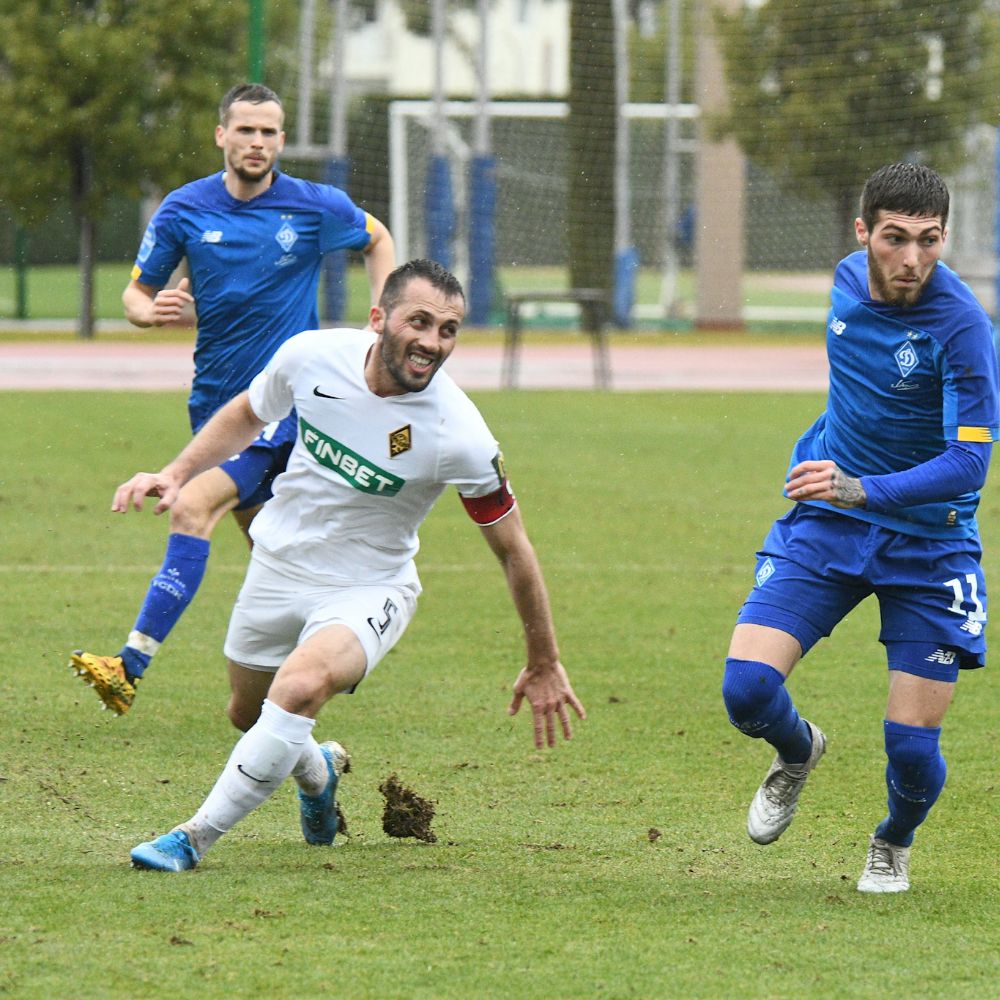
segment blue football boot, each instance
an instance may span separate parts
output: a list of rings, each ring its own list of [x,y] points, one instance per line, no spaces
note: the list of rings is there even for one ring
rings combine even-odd
[[[341,775],[350,771],[351,761],[347,751],[336,741],[328,741],[319,745],[326,761],[329,775],[327,785],[319,795],[309,796],[299,789],[300,816],[301,828],[306,841],[315,845],[331,845],[340,829],[346,830],[336,799],[336,792]]]
[[[162,871],[179,872],[193,869],[201,859],[191,844],[187,834],[180,830],[175,830],[151,841],[140,844],[131,851],[132,866],[136,868]]]

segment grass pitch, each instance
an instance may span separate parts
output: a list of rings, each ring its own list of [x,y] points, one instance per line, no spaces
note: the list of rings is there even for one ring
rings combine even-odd
[[[997,667],[963,678],[944,733],[949,784],[914,846],[910,894],[876,899],[854,891],[868,836],[884,809],[882,735],[885,676],[874,607],[866,603],[800,665],[790,684],[801,710],[828,733],[829,751],[807,787],[796,822],[778,843],[763,849],[746,839],[744,813],[771,754],[729,727],[719,693],[723,658],[736,611],[750,582],[754,551],[783,502],[778,494],[791,441],[823,405],[818,395],[476,393],[503,447],[527,525],[546,570],[565,663],[590,715],[570,744],[535,752],[527,717],[506,717],[510,685],[522,663],[520,628],[494,561],[453,495],[445,494],[423,529],[421,608],[406,637],[354,696],[338,698],[322,714],[316,735],[343,741],[355,759],[340,796],[352,834],[341,847],[315,848],[302,843],[291,783],[220,842],[194,872],[176,876],[130,870],[128,849],[191,815],[212,784],[236,739],[223,714],[227,690],[220,644],[247,555],[234,525],[219,528],[203,590],[148,674],[129,716],[112,719],[65,666],[71,648],[116,652],[162,551],[166,521],[108,512],[113,487],[136,469],[158,467],[188,438],[180,394],[2,394],[7,427],[0,478],[0,636],[6,667],[0,680],[5,736],[0,764],[0,995],[31,997],[618,998],[995,997],[1000,980]],[[392,774],[434,803],[436,844],[392,840],[382,832],[380,782]],[[1000,484],[991,484],[981,507],[988,577],[1000,587]]]

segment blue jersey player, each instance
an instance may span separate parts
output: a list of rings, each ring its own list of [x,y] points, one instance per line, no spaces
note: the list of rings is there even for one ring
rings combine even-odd
[[[909,889],[909,846],[944,785],[946,768],[939,744],[941,728],[960,670],[984,666],[987,600],[975,512],[1000,422],[997,361],[989,319],[967,286],[939,260],[947,233],[949,191],[935,171],[912,163],[879,168],[866,182],[855,227],[862,250],[845,258],[836,269],[827,335],[830,372],[828,408],[795,444],[784,491],[796,504],[773,525],[757,557],[755,584],[738,616],[725,668],[723,695],[731,723],[743,733],[771,744],[777,755],[749,808],[747,833],[759,844],[773,843],[791,823],[804,782],[825,751],[826,739],[817,726],[799,716],[784,683],[800,658],[860,602],[873,593],[878,599],[888,668],[888,697],[884,723],[888,816],[874,829],[858,890],[885,894]]]
[[[282,104],[274,91],[255,83],[232,87],[221,103],[215,143],[223,152],[224,170],[181,187],[166,197],[147,228],[123,300],[126,318],[139,327],[161,326],[178,321],[192,303],[197,311],[195,370],[189,401],[190,426],[195,433],[217,409],[244,390],[283,342],[297,333],[318,327],[317,292],[322,256],[345,247],[364,254],[372,306],[378,303],[385,278],[396,264],[392,238],[383,224],[360,209],[339,189],[290,177],[275,167],[284,143]],[[124,648],[114,657],[75,651],[69,664],[94,689],[106,707],[121,715],[131,707],[139,678],[192,599],[203,578],[213,528],[230,510],[245,533],[258,508],[270,497],[272,480],[283,470],[295,436],[295,415],[268,427],[245,451],[190,481],[170,511],[170,531],[164,563],[152,581]],[[183,258],[189,274],[171,289],[165,286]]]

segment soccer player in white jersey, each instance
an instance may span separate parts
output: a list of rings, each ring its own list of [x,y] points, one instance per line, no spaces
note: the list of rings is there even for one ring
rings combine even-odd
[[[366,331],[308,331],[288,340],[246,390],[219,411],[174,461],[155,474],[141,472],[117,489],[113,510],[141,509],[145,496],[159,496],[155,512],[168,510],[187,481],[251,441],[263,425],[297,411],[298,435],[285,472],[274,483],[274,495],[251,525],[254,553],[233,612],[225,645],[231,680],[230,719],[244,732],[211,793],[189,821],[131,851],[135,866],[164,871],[191,870],[213,844],[292,775],[299,785],[300,823],[307,843],[331,844],[337,831],[336,788],[349,758],[338,743],[318,744],[312,734],[319,711],[334,694],[352,691],[401,637],[415,610],[420,584],[414,563],[418,527],[444,489],[452,484],[501,564],[526,638],[526,664],[515,681],[509,712],[515,714],[526,697],[532,709],[535,745],[555,745],[557,723],[566,739],[573,735],[568,710],[586,716],[562,666],[541,568],[523,526],[497,444],[475,406],[441,368],[454,347],[466,305],[460,283],[437,263],[416,259],[390,273]]]
[[[896,893],[909,889],[910,845],[945,784],[946,765],[940,749],[941,728],[959,675],[985,665],[987,602],[976,511],[1000,423],[1000,390],[991,321],[968,287],[941,260],[951,199],[942,178],[925,166],[899,162],[879,169],[865,183],[855,230],[862,249],[844,258],[836,269],[827,332],[830,381],[827,408],[794,446],[783,492],[795,505],[774,524],[757,556],[755,583],[738,617],[725,668],[723,695],[732,724],[748,736],[769,742],[777,754],[747,813],[748,836],[759,844],[772,844],[791,823],[805,781],[824,753],[827,741],[818,726],[800,717],[784,683],[800,658],[864,598],[877,596],[888,671],[888,700],[883,724],[888,814],[874,829],[857,889],[866,893]]]
[[[341,189],[292,177],[277,168],[284,141],[284,112],[278,95],[262,84],[241,84],[231,88],[221,101],[215,139],[223,154],[224,170],[182,186],[166,197],[147,228],[123,300],[127,319],[138,327],[170,325],[182,317],[185,307],[196,303],[198,324],[194,374],[188,406],[193,433],[219,408],[245,389],[281,343],[297,333],[318,326],[317,291],[323,256],[341,249],[359,250],[365,262],[373,306],[378,301],[383,281],[396,264],[393,240],[383,224],[354,204]],[[257,439],[190,482],[170,512],[170,530],[162,566],[150,582],[133,625],[117,655],[104,655],[78,650],[71,655],[69,666],[95,690],[103,706],[120,715],[130,710],[140,678],[193,599],[205,574],[213,531],[230,510],[244,533],[262,504],[271,496],[271,483],[283,469],[296,434],[294,414],[263,431]],[[171,289],[166,283],[183,258],[190,274]]]

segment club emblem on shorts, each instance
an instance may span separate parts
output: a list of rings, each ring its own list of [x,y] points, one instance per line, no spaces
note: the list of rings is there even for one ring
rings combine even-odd
[[[389,453],[390,457],[396,457],[412,448],[411,429],[411,425],[404,426],[389,433]]]
[[[911,343],[904,343],[894,352],[894,357],[901,373],[904,377],[908,376],[917,366],[919,359],[915,350]]]
[[[772,560],[769,556],[761,565],[757,571],[755,577],[757,586],[761,586],[775,573],[775,567]]]

